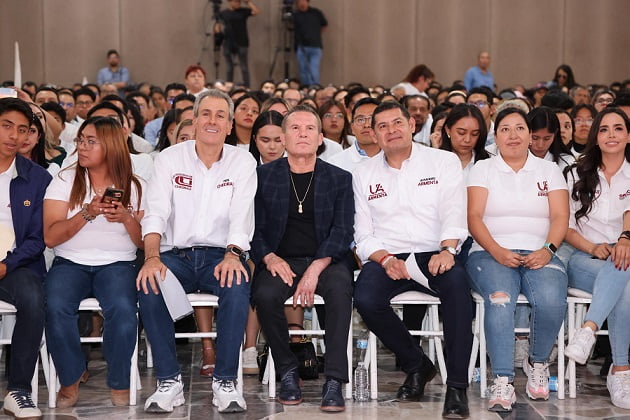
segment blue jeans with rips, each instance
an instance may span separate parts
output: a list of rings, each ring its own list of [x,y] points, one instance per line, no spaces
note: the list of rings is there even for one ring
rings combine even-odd
[[[216,366],[213,377],[219,380],[232,380],[237,378],[238,367],[240,354],[239,350],[243,339],[248,313],[250,293],[250,283],[243,281],[238,286],[235,281],[231,287],[220,287],[219,281],[214,275],[214,269],[222,261],[225,254],[225,248],[208,247],[204,249],[175,249],[161,253],[161,260],[180,282],[186,293],[203,292],[219,296],[219,309],[217,316]],[[141,289],[138,293],[139,306],[143,324],[152,347],[157,378],[161,380],[173,378],[180,373],[176,352],[174,324],[161,294],[157,295],[150,291],[146,295]],[[247,265],[243,262],[246,269]]]
[[[564,266],[555,255],[546,266],[536,270],[525,267],[510,268],[499,263],[486,251],[476,251],[469,255],[466,267],[471,280],[471,287],[484,298],[485,318],[484,326],[493,374],[497,376],[503,376],[513,380],[514,374],[513,364],[515,315],[516,303],[519,293],[523,293],[527,298],[531,307],[530,336],[530,358],[532,362],[547,362],[566,311],[567,275]],[[511,250],[520,254],[530,254],[529,250]],[[502,293],[506,296],[495,296]]]
[[[604,321],[608,318],[609,337],[611,346],[613,362],[615,366],[627,366],[629,362],[628,357],[630,342],[630,329],[627,324],[630,320],[630,271],[617,270],[611,261],[595,259],[589,254],[576,250],[571,257],[568,264],[569,286],[592,293],[592,301],[584,320],[593,321],[600,329]]]

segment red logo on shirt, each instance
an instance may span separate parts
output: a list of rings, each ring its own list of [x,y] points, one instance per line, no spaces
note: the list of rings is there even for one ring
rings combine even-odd
[[[380,183],[378,183],[374,186],[370,185],[369,188],[371,194],[368,197],[368,201],[375,199],[384,197],[388,196],[384,189]]]
[[[226,179],[222,181],[222,182],[217,185],[217,189],[228,186],[233,186],[233,182],[228,179]]]
[[[619,200],[622,200],[628,197],[629,195],[630,197],[630,189],[628,190],[624,193],[623,194],[619,194]]]
[[[434,177],[428,177],[430,178],[426,178],[420,179],[420,180],[417,185],[418,186],[432,185],[436,185],[438,184],[438,180]]]
[[[193,181],[192,176],[185,174],[174,174],[173,179],[174,187],[177,188],[181,189],[190,190],[192,189],[192,183]]]
[[[548,196],[548,183],[545,179],[545,181],[539,182],[537,182],[537,186],[539,191],[538,194],[539,197],[544,196]]]

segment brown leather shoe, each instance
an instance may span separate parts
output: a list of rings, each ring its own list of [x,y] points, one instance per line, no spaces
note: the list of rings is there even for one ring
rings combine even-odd
[[[129,389],[119,390],[111,389],[111,401],[114,406],[129,406],[130,398],[130,393]]]
[[[77,381],[73,384],[69,386],[61,386],[59,391],[57,395],[57,408],[67,408],[72,407],[76,404],[78,400],[79,388],[79,384],[87,381],[89,375],[86,370]]]

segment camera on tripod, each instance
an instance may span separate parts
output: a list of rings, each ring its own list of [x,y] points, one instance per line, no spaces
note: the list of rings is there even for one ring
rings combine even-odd
[[[281,18],[283,22],[287,23],[292,21],[293,17],[293,0],[283,0],[282,5],[281,14]]]

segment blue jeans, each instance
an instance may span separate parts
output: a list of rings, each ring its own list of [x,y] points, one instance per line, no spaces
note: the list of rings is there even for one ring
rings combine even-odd
[[[574,252],[569,261],[568,267],[569,281],[570,286],[592,293],[593,298],[585,319],[594,322],[600,329],[604,321],[608,318],[609,337],[611,345],[613,362],[615,366],[628,366],[628,351],[630,344],[630,329],[627,324],[630,320],[630,271],[618,271],[610,260],[601,260],[592,258],[591,255],[578,250]]]
[[[298,46],[297,49],[297,60],[299,65],[300,79],[303,84],[308,86],[316,84],[319,84],[320,72],[320,65],[322,54],[322,49],[318,47]]]
[[[216,368],[213,377],[219,380],[228,379],[232,380],[237,378],[239,359],[240,355],[239,351],[243,337],[248,314],[250,291],[250,283],[243,280],[239,286],[234,282],[231,287],[220,287],[219,282],[214,275],[214,269],[222,261],[225,254],[225,248],[208,248],[201,249],[175,249],[161,253],[161,260],[178,279],[186,293],[203,292],[218,296],[219,310],[217,314]],[[171,379],[181,372],[177,361],[174,325],[161,294],[157,295],[151,292],[145,294],[142,290],[138,292],[139,306],[143,324],[152,347],[157,379]],[[247,265],[243,262],[246,269]]]
[[[120,390],[129,389],[130,363],[137,339],[137,303],[135,281],[138,270],[134,261],[120,262],[99,266],[81,265],[60,257],[56,257],[45,281],[45,288],[47,301],[46,314],[46,336],[48,348],[53,358],[62,386],[74,385],[86,369],[86,361],[81,348],[79,332],[77,325],[79,304],[84,298],[95,297],[99,302],[104,316],[103,355],[108,364],[107,383],[110,388]]]
[[[485,317],[484,328],[494,376],[504,376],[513,380],[514,374],[513,358],[514,350],[514,334],[516,301],[520,292],[526,296],[531,307],[530,336],[530,358],[532,362],[547,362],[566,311],[567,279],[566,271],[560,260],[555,255],[545,267],[535,270],[524,267],[510,268],[498,263],[487,251],[476,251],[469,255],[466,267],[470,277],[472,288],[484,298]],[[504,293],[508,296],[504,299],[491,297],[496,293]],[[520,250],[512,250],[520,254],[528,254],[532,251]]]
[[[226,64],[226,80],[232,82],[234,81],[234,66],[233,55],[237,55],[238,59],[244,86],[249,87],[250,83],[248,65],[248,47],[237,46],[235,47],[230,47],[229,45],[225,44],[223,48],[223,52]]]

